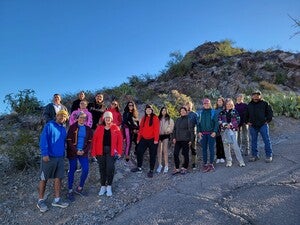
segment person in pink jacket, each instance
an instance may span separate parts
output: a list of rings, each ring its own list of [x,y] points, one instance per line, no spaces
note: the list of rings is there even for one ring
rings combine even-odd
[[[78,110],[73,111],[71,115],[69,120],[69,124],[70,126],[76,122],[79,114],[82,112],[84,112],[85,113],[87,117],[85,123],[85,125],[90,127],[91,128],[93,124],[92,114],[88,111],[87,107],[88,103],[86,100],[82,100],[80,103],[80,108],[76,109]]]

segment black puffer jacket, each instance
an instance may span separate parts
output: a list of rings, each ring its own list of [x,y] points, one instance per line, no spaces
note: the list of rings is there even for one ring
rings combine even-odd
[[[254,128],[259,128],[261,127],[266,123],[272,122],[271,121],[273,117],[273,111],[271,107],[267,101],[261,100],[257,102],[255,102],[252,100],[248,105],[245,116],[246,122],[247,123],[251,123]]]

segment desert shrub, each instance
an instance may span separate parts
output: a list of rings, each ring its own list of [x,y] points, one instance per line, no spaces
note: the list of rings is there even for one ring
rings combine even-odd
[[[228,39],[226,39],[217,44],[217,51],[214,52],[214,53],[206,55],[206,58],[211,59],[221,57],[226,57],[238,55],[243,53],[245,50],[241,48],[237,48],[233,47],[234,43],[234,42]]]
[[[278,92],[274,92],[276,93],[272,93],[264,94],[264,99],[270,103],[273,109],[274,113],[275,116],[282,115],[295,118],[298,119],[300,118],[300,96],[294,93],[286,93],[286,94]]]
[[[273,72],[275,72],[277,69],[277,65],[274,64],[269,62],[266,62],[264,66],[263,67],[266,71]]]
[[[277,86],[273,84],[266,81],[262,81],[260,82],[259,83],[259,84],[262,88],[263,89],[271,91],[278,91],[278,90]]]
[[[39,113],[42,107],[42,103],[37,99],[35,95],[35,91],[30,89],[25,89],[16,94],[10,93],[12,94],[7,94],[5,97],[4,103],[8,104],[10,107],[10,111],[13,111],[21,115],[32,114]]]
[[[17,136],[11,136],[7,138],[13,140],[8,143],[14,143],[14,145],[8,146],[6,154],[7,154],[10,159],[13,163],[14,167],[20,170],[22,170],[30,167],[34,167],[37,165],[37,161],[39,157],[39,149],[36,141],[34,135],[26,131],[23,132],[22,132]]]
[[[283,72],[283,71],[279,71],[275,73],[275,84],[283,84],[287,81],[287,77],[286,73]]]

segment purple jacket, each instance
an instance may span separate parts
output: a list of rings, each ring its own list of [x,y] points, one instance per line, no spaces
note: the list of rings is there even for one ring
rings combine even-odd
[[[92,115],[88,110],[89,109],[80,109],[73,111],[69,119],[69,122],[70,126],[76,122],[77,120],[77,118],[80,112],[84,112],[87,116],[87,118],[85,122],[85,125],[89,126],[91,128],[93,124]]]
[[[246,122],[245,118],[245,114],[247,110],[247,104],[245,103],[236,103],[235,106],[236,111],[239,113],[240,117],[240,122],[239,126],[241,126]]]

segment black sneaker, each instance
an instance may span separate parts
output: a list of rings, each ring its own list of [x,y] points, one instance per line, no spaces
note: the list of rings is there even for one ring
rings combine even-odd
[[[249,158],[249,162],[254,162],[260,159],[259,158],[258,156],[254,156]]]
[[[67,198],[70,202],[74,202],[75,201],[75,197],[73,192],[71,192],[67,194]]]
[[[147,174],[148,178],[153,178],[153,170],[150,170]]]
[[[74,194],[75,193],[83,197],[87,196],[87,193],[84,192],[83,189],[79,190],[78,187],[74,190]]]
[[[132,169],[131,168],[131,172],[143,173],[142,172],[142,168],[141,167],[137,167]]]

